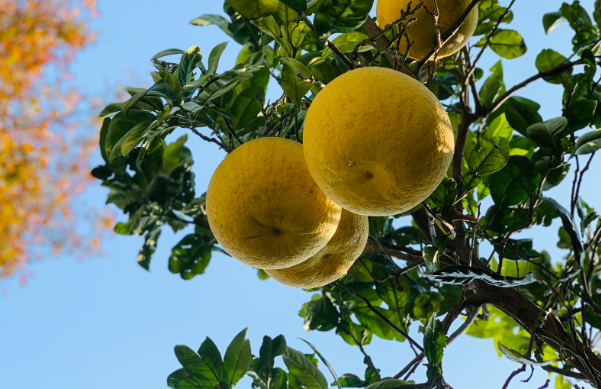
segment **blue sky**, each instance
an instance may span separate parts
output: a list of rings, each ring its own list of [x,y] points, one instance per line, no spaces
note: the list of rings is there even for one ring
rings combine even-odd
[[[262,336],[284,334],[291,346],[309,353],[308,347],[297,338],[309,339],[328,359],[338,374],[353,372],[361,375],[365,368],[359,350],[349,346],[333,333],[305,332],[297,314],[302,304],[310,299],[310,294],[269,281],[259,281],[255,270],[223,255],[215,255],[205,275],[186,282],[168,272],[167,261],[171,248],[181,237],[164,230],[149,273],[141,270],[135,259],[143,238],[116,236],[104,242],[105,256],[80,261],[68,256],[33,263],[31,267],[35,274],[26,287],[19,286],[16,280],[4,281],[10,293],[0,296],[0,387],[26,389],[71,389],[164,388],[167,375],[180,366],[173,353],[174,345],[183,344],[196,348],[209,335],[223,351],[238,332],[248,326],[253,351],[258,352]],[[229,38],[216,27],[198,27],[188,24],[189,20],[206,13],[223,13],[219,0],[178,0],[169,2],[153,0],[99,0],[100,15],[91,25],[98,33],[97,42],[79,54],[72,67],[75,87],[89,95],[105,94],[120,82],[127,84],[150,83],[151,57],[161,50],[174,47],[184,49],[197,44],[206,55],[217,44]],[[535,73],[534,59],[543,48],[552,48],[564,54],[571,54],[571,33],[564,24],[547,37],[540,21],[544,13],[557,10],[562,2],[557,0],[517,0],[513,27],[523,33],[529,52],[522,58],[504,62],[506,84],[511,86]],[[497,357],[491,340],[480,340],[463,336],[447,349],[445,357],[445,377],[456,388],[501,387],[510,372],[520,366]],[[367,349],[384,376],[394,375],[414,356],[407,345],[375,340]],[[190,135],[188,145],[194,153],[197,191],[202,194],[223,153]],[[546,119],[561,115],[561,88],[540,81],[519,93],[542,103],[542,116]],[[548,251],[557,257],[563,253],[555,247],[556,226],[552,229],[536,229],[521,236],[535,238],[535,249]],[[601,200],[597,194],[599,185],[590,175],[582,190],[583,197],[599,209]],[[106,191],[96,184],[85,195],[85,202],[95,206],[105,201]],[[233,66],[239,47],[231,41],[221,61],[222,70]],[[530,384],[513,383],[514,387],[539,388],[546,379],[546,373],[538,370]],[[570,197],[566,186],[550,194],[564,203]],[[480,66],[487,71],[498,58],[487,53]],[[273,87],[268,94],[272,100],[280,95]],[[580,2],[591,11],[594,0]],[[593,165],[593,172],[601,169],[598,159]],[[414,377],[420,381],[424,376],[422,369]],[[173,135],[174,140],[185,132],[181,129]],[[246,378],[238,386],[250,387]]]

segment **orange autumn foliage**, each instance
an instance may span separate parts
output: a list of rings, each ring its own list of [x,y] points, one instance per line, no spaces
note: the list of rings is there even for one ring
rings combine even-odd
[[[80,215],[74,211],[74,200],[90,181],[88,155],[94,148],[96,136],[91,130],[82,137],[81,124],[70,118],[83,96],[63,86],[69,78],[67,65],[75,53],[91,42],[93,37],[86,27],[86,20],[96,15],[95,0],[60,1],[34,0],[0,0],[0,279],[16,273],[23,277],[28,274],[24,267],[32,257],[59,253],[66,249],[77,250],[98,247],[98,238],[82,232]]]

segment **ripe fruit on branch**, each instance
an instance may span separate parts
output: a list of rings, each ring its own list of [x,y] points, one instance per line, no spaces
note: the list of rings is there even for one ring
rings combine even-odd
[[[340,220],[341,209],[322,192],[310,176],[303,155],[303,147],[298,143],[280,138],[263,138],[248,142],[237,148],[221,162],[211,179],[207,192],[206,209],[208,220],[212,231],[220,245],[231,255],[245,264],[261,269],[287,268],[298,264],[314,255],[325,246],[335,233]]]
[[[293,267],[277,270],[265,270],[268,275],[281,283],[294,287],[305,289],[320,287],[331,283],[339,279],[346,274],[355,261],[363,253],[369,234],[369,224],[368,217],[354,214],[343,209],[339,224],[335,234],[327,245],[311,258]]]
[[[422,60],[433,50],[438,46],[438,40],[435,19],[433,15],[436,11],[436,5],[434,0],[424,0],[424,6],[408,19],[414,18],[418,19],[407,27],[407,34],[409,41],[413,42],[409,52],[409,57],[418,60]],[[465,46],[474,33],[478,23],[478,7],[474,7],[459,29],[441,49],[437,58],[446,57],[456,53]],[[437,0],[439,12],[439,25],[441,38],[455,27],[457,23],[470,4],[472,0]],[[381,29],[401,19],[401,12],[407,10],[410,0],[377,0],[377,15],[378,23]],[[404,54],[407,50],[407,39],[403,37],[399,41],[399,51]],[[415,8],[419,2],[413,1],[410,9]]]
[[[347,72],[330,83],[316,96],[307,114],[304,130],[304,152],[308,168],[317,184],[329,198],[349,211],[362,215],[375,216],[395,215],[408,211],[426,199],[440,184],[451,162],[454,149],[454,136],[449,116],[437,98],[422,83],[404,74],[387,68],[362,68]]]

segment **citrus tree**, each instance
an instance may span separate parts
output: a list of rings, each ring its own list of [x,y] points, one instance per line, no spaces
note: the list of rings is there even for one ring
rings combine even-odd
[[[228,42],[221,43],[204,58],[198,47],[165,50],[154,56],[151,88],[128,88],[131,99],[107,106],[101,113],[100,151],[105,162],[91,173],[110,189],[108,199],[130,218],[114,226],[117,234],[145,236],[137,261],[147,270],[163,226],[178,232],[191,225],[195,228],[174,247],[167,268],[187,281],[205,272],[214,251],[226,252],[258,270],[258,275],[314,292],[300,311],[307,330],[332,331],[365,355],[366,373],[337,376],[319,351],[308,356],[287,346],[284,337],[266,337],[254,355],[243,330],[232,342],[223,356],[208,337],[197,352],[180,345],[174,350],[183,367],[169,376],[168,385],[174,388],[231,388],[247,373],[256,389],[349,387],[388,388],[446,388],[443,365],[445,347],[463,334],[493,339],[498,352],[516,363],[516,371],[506,380],[536,367],[555,375],[557,388],[569,387],[567,379],[601,387],[601,358],[596,350],[601,330],[600,270],[601,218],[579,195],[585,176],[592,178],[591,163],[601,144],[601,89],[597,72],[601,34],[601,2],[591,16],[578,2],[564,3],[558,11],[540,16],[547,34],[562,22],[573,30],[573,53],[544,50],[535,59],[538,72],[509,89],[504,84],[502,59],[487,73],[477,66],[487,49],[507,61],[526,53],[524,38],[511,28],[513,0],[504,7],[495,0],[396,0],[226,0],[223,15],[203,15],[191,22],[200,26],[214,25],[243,47],[233,68],[220,74],[217,67]],[[194,186],[193,154],[185,145],[188,136],[197,136],[228,153],[204,194]],[[393,377],[383,377],[364,349],[374,337],[406,344],[416,356]],[[523,88],[537,81],[563,86],[562,112],[543,122],[538,103],[519,94]],[[536,226],[551,228],[554,219],[561,223],[556,244],[569,251],[563,258],[553,258],[517,234]],[[546,193],[559,184],[571,187],[570,201],[562,205]],[[266,87],[281,87],[283,94],[274,102],[266,102]],[[320,358],[333,376],[329,381],[317,367]],[[426,377],[412,377],[422,363],[428,364]],[[288,370],[273,365],[280,355]]]
[[[0,50],[2,57],[0,64],[0,207],[0,279],[19,274],[24,280],[28,274],[26,267],[29,259],[73,249],[85,250],[99,243],[95,238],[84,237],[74,226],[78,219],[73,210],[73,198],[90,183],[89,168],[84,162],[95,145],[95,136],[83,135],[72,115],[84,96],[69,88],[65,83],[69,79],[68,66],[75,53],[90,43],[94,37],[87,27],[87,22],[95,13],[95,0],[54,2],[34,0],[21,1],[0,0]]]

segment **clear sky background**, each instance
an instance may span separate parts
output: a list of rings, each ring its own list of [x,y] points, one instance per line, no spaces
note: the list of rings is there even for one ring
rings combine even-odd
[[[35,275],[24,288],[14,280],[4,281],[9,293],[0,296],[0,388],[39,389],[143,389],[165,388],[167,375],[180,366],[172,352],[175,345],[184,344],[196,349],[207,335],[211,337],[223,352],[233,337],[247,326],[253,350],[257,354],[263,336],[284,334],[291,346],[308,353],[310,349],[297,337],[308,339],[326,356],[338,374],[353,373],[362,376],[365,369],[359,350],[348,345],[334,333],[304,332],[298,312],[302,304],[310,299],[310,294],[269,281],[259,281],[255,270],[223,255],[215,254],[206,274],[186,282],[167,271],[167,259],[173,246],[186,232],[175,236],[165,228],[149,273],[137,266],[136,257],[143,238],[115,236],[104,241],[104,256],[79,261],[69,256],[32,263]],[[230,39],[216,27],[195,27],[187,22],[204,13],[223,13],[221,0],[99,0],[100,15],[90,26],[99,33],[95,43],[79,54],[72,67],[75,87],[90,96],[104,94],[120,82],[133,86],[152,83],[148,72],[153,70],[149,60],[155,53],[168,48],[186,48],[197,44],[206,56],[216,44]],[[464,336],[447,348],[444,361],[445,377],[456,389],[500,388],[507,376],[520,365],[498,357],[491,341]],[[524,36],[529,51],[523,58],[504,62],[506,83],[509,87],[536,73],[533,60],[543,48],[552,48],[566,55],[570,54],[572,31],[564,24],[548,36],[544,33],[541,20],[544,13],[559,10],[561,0],[517,0],[514,10],[515,19],[511,26]],[[394,376],[414,355],[406,343],[384,342],[375,337],[367,349],[384,376]],[[197,193],[205,192],[210,176],[225,154],[189,134],[188,146],[194,152]],[[547,119],[561,115],[561,87],[540,81],[519,93],[542,104],[542,116]],[[535,238],[535,249],[549,251],[556,259],[565,253],[555,247],[557,223],[551,228],[530,231],[520,236]],[[598,158],[582,190],[583,198],[600,210],[599,181],[601,162]],[[108,191],[94,184],[83,199],[95,208],[104,202]],[[240,47],[232,41],[221,60],[221,71],[232,67]],[[513,381],[512,387],[538,388],[546,381],[547,373],[538,370],[528,385]],[[569,200],[568,184],[554,191],[549,194],[564,203]],[[481,66],[487,71],[499,58],[489,54],[484,57]],[[267,97],[273,100],[281,93],[272,87]],[[422,368],[414,377],[420,383],[425,376]],[[593,7],[593,0],[580,2],[590,11]],[[249,389],[250,381],[246,378],[238,385]],[[172,137],[171,142],[186,131],[180,128]],[[94,163],[100,163],[100,156],[93,156]]]

